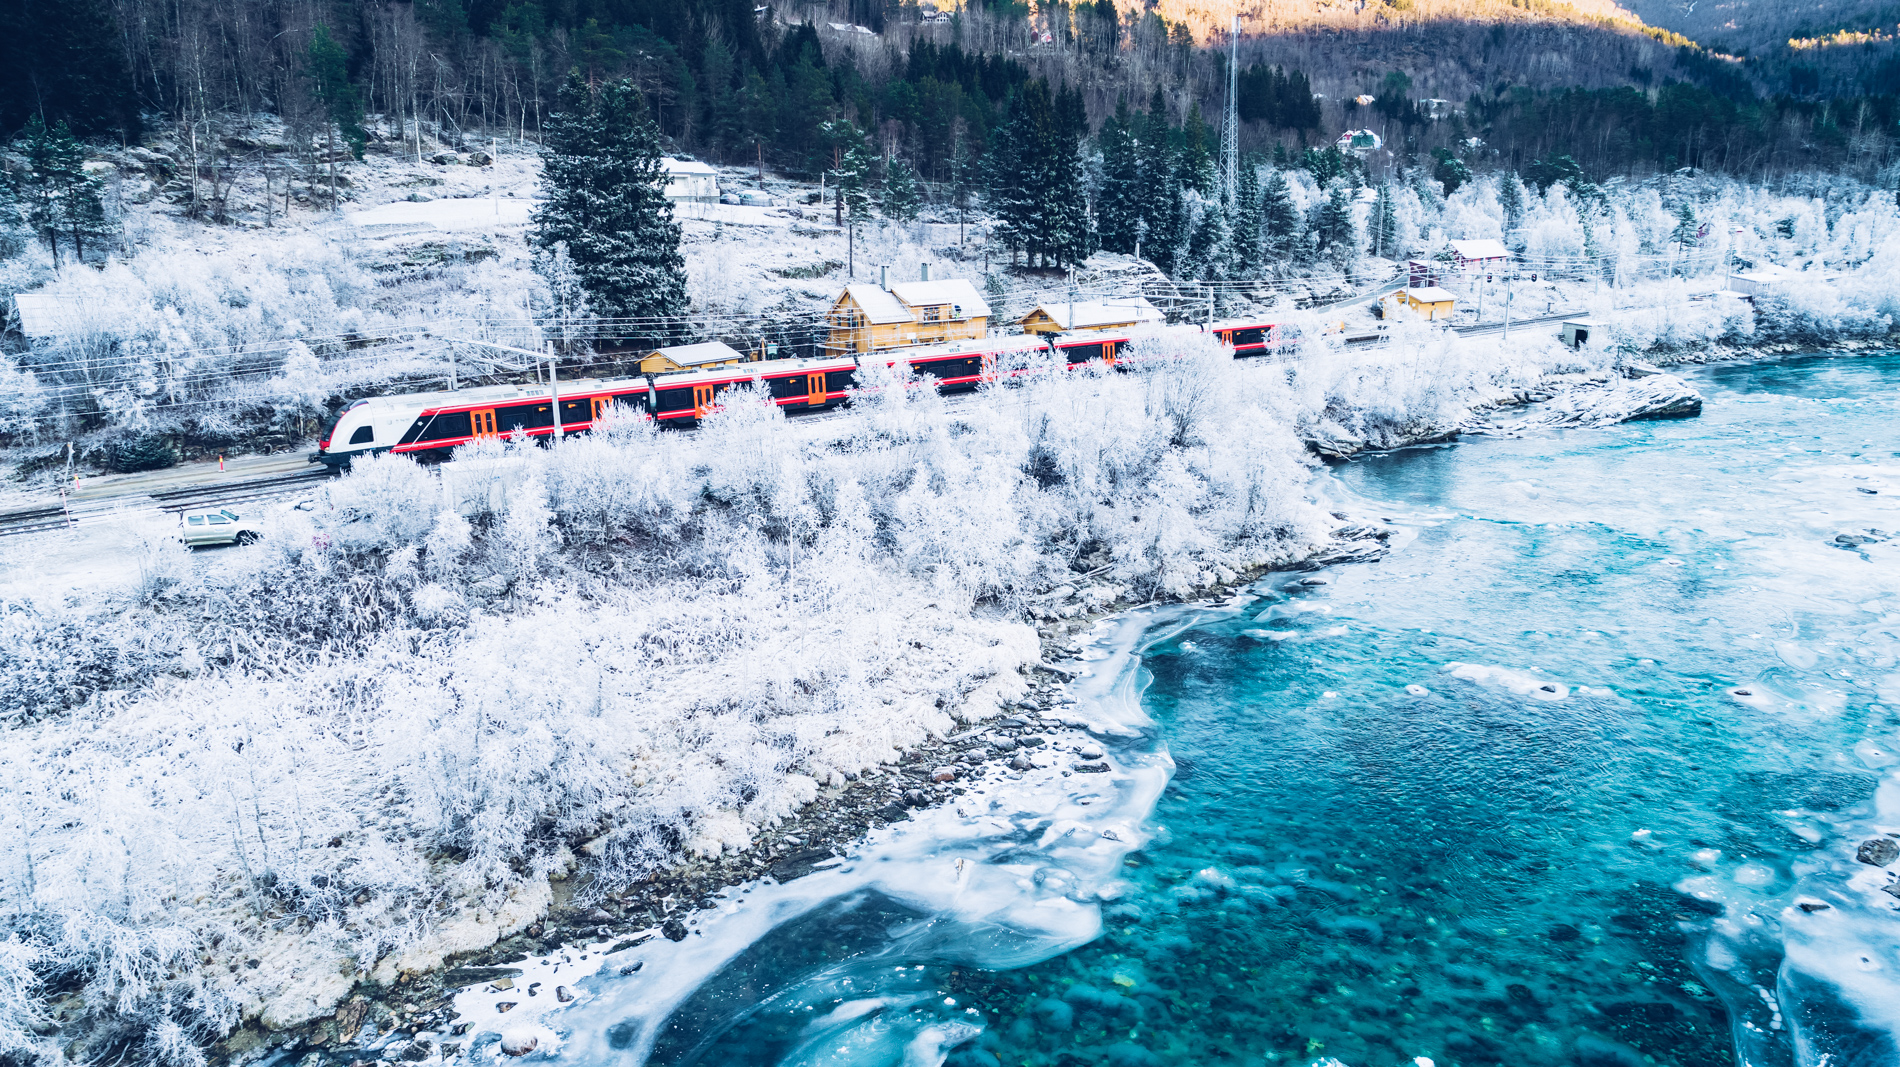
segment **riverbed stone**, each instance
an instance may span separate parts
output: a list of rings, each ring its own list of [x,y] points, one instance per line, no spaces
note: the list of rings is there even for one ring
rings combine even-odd
[[[509,1056],[524,1056],[534,1051],[539,1045],[539,1035],[533,1031],[522,1029],[514,1029],[503,1032],[501,1039],[501,1050]]]
[[[1900,859],[1900,842],[1885,836],[1868,839],[1861,843],[1857,851],[1856,858],[1859,862],[1879,867],[1884,867],[1892,863],[1896,859]]]

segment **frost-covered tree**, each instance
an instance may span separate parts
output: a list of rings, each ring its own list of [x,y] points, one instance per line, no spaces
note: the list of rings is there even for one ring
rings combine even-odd
[[[1358,258],[1359,242],[1352,214],[1350,192],[1344,184],[1334,186],[1318,210],[1314,227],[1319,250],[1338,266],[1347,267]]]
[[[1699,235],[1699,225],[1692,205],[1685,201],[1679,205],[1675,215],[1675,224],[1670,235],[1670,240],[1676,244],[1680,251],[1698,244]]]
[[[531,243],[546,252],[564,242],[594,312],[605,317],[651,320],[677,317],[687,306],[685,263],[680,251],[680,228],[665,197],[660,132],[648,116],[643,98],[629,79],[590,90],[577,71],[561,89],[556,112],[548,117],[543,148],[542,203],[535,211]]]
[[[899,222],[912,222],[918,217],[922,204],[922,192],[915,170],[904,156],[893,154],[886,163],[886,173],[879,205],[882,212],[886,217]]]
[[[1291,259],[1302,230],[1300,211],[1293,201],[1284,171],[1275,169],[1269,175],[1262,189],[1261,200],[1261,223],[1265,255],[1271,261]]]
[[[1105,121],[1098,137],[1102,174],[1097,210],[1099,237],[1103,248],[1116,253],[1132,254],[1142,234],[1143,207],[1146,200],[1142,186],[1141,145],[1135,127],[1137,121],[1123,101],[1119,102],[1116,113]]]

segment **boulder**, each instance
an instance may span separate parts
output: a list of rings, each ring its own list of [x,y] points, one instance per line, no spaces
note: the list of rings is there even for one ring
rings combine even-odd
[[[527,1029],[511,1029],[503,1032],[500,1044],[502,1051],[509,1056],[524,1056],[534,1051],[539,1045],[539,1036],[535,1031]]]
[[[1881,836],[1869,839],[1860,844],[1855,857],[1859,862],[1879,867],[1887,866],[1900,857],[1900,842],[1890,837]]]
[[[938,783],[945,783],[954,781],[957,775],[955,768],[947,766],[937,767],[932,773],[931,780]]]

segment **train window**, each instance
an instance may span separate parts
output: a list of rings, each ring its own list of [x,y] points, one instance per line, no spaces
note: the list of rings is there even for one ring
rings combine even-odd
[[[457,439],[468,437],[472,434],[470,412],[456,412],[436,415],[424,432],[424,440],[433,440]]]
[[[561,401],[563,423],[567,426],[590,423],[594,417],[592,398],[582,397],[572,400],[565,400]]]
[[[807,384],[805,374],[774,377],[767,379],[770,395],[777,400],[787,399],[802,396],[807,393]]]
[[[357,429],[352,435],[348,443],[352,445],[368,444],[374,440],[374,430],[372,426],[366,425]]]
[[[630,409],[644,411],[647,405],[648,396],[643,390],[642,392],[615,394],[611,399],[616,403]]]
[[[1063,350],[1070,363],[1080,363],[1102,358],[1102,347],[1099,343],[1091,345],[1083,345],[1065,346]]]
[[[1249,328],[1232,331],[1231,343],[1236,346],[1245,345],[1252,345],[1264,343],[1265,328]]]
[[[693,390],[689,388],[658,390],[658,411],[665,412],[691,411],[693,405]]]
[[[527,404],[498,408],[496,412],[500,432],[507,433],[517,429],[529,430],[553,427],[551,407],[547,404]]]

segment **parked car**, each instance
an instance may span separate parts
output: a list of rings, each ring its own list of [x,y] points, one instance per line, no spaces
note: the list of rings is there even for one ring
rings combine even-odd
[[[180,517],[180,539],[189,548],[222,544],[249,545],[261,538],[263,529],[254,521],[248,520],[232,510],[222,508],[207,511],[182,513]]]

